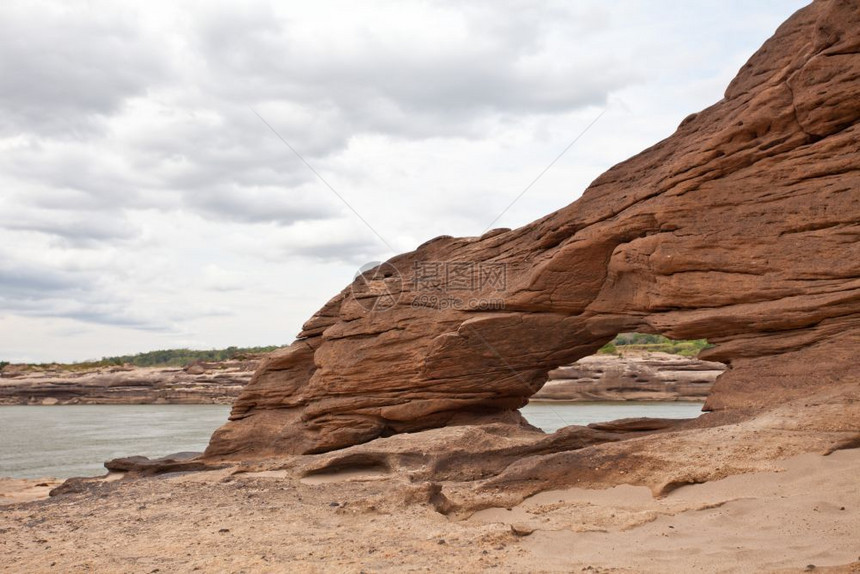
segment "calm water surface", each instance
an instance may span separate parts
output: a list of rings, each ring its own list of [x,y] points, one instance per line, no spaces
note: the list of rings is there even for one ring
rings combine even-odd
[[[230,407],[223,405],[69,405],[65,406],[0,406],[0,476],[25,477],[62,477],[99,475],[106,472],[102,463],[112,458],[135,455],[155,457],[183,451],[200,451],[204,449],[212,432],[227,420]]]
[[[583,425],[625,418],[645,417],[658,418],[695,418],[701,414],[702,403],[684,402],[669,402],[665,403],[645,402],[566,403],[532,402],[520,410],[529,422],[547,432],[554,432],[560,428],[570,425]]]
[[[202,451],[206,446],[211,433],[228,419],[229,406],[219,405],[72,405],[68,406],[0,406],[0,476],[30,478],[102,475],[105,471],[103,462],[112,458],[134,455],[156,457],[182,451]],[[702,404],[694,403],[531,403],[521,410],[532,424],[550,433],[564,426],[631,417],[685,418],[698,416]]]

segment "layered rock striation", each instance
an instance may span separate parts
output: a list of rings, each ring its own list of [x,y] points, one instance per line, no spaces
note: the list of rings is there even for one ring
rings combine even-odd
[[[523,227],[466,238],[439,237],[368,272],[329,301],[306,324],[294,344],[267,357],[233,406],[229,422],[213,435],[206,455],[211,458],[324,452],[399,433],[510,416],[543,386],[549,371],[593,353],[619,332],[659,333],[675,339],[706,338],[716,345],[702,356],[730,366],[716,381],[705,408],[744,414],[816,393],[833,384],[859,382],[855,356],[860,344],[860,40],[860,11],[852,1],[824,0],[798,11],[748,60],[718,103],[685,119],[672,136],[602,174],[573,204]]]

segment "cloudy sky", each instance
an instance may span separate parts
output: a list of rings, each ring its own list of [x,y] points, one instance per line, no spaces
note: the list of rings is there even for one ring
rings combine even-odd
[[[408,250],[437,235],[478,235],[594,118],[601,118],[494,226],[516,227],[569,203],[603,170],[672,133],[683,117],[717,101],[740,66],[803,1],[580,1],[264,2],[220,3],[176,0],[144,3],[4,0],[0,6],[0,361],[80,360],[172,347],[206,348],[290,343],[306,318],[351,280],[358,266]],[[369,224],[368,228],[271,130],[293,147]]]

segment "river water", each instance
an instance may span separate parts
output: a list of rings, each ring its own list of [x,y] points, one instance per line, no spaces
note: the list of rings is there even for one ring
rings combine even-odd
[[[133,455],[156,457],[183,451],[203,451],[212,432],[227,420],[230,406],[218,405],[71,405],[67,406],[0,406],[0,476],[25,478],[87,476],[102,475],[105,471],[102,462],[114,458]],[[583,424],[630,417],[686,418],[700,415],[701,403],[553,403],[537,402],[528,405],[521,411],[530,422],[548,432],[573,424]]]

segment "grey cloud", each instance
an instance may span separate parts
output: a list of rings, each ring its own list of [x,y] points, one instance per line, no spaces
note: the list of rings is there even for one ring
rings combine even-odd
[[[163,322],[135,316],[128,311],[128,301],[117,295],[109,292],[99,285],[97,273],[90,271],[69,271],[32,265],[0,253],[0,314],[5,312],[32,317],[64,317],[97,324],[121,326],[144,330],[169,331],[171,326]]]
[[[545,40],[557,27],[586,31],[595,23],[564,4],[515,2],[482,2],[454,9],[466,34],[446,42],[444,29],[437,45],[410,41],[396,47],[372,25],[356,37],[353,49],[334,48],[324,30],[312,42],[300,40],[303,23],[300,19],[280,19],[265,2],[229,8],[208,7],[191,19],[186,51],[171,61],[164,38],[157,42],[107,4],[97,15],[82,10],[40,14],[3,7],[0,28],[8,48],[0,52],[0,134],[27,133],[36,135],[0,159],[4,175],[41,185],[22,202],[42,209],[105,212],[118,219],[127,209],[189,210],[208,218],[244,223],[275,222],[286,225],[303,220],[330,218],[343,213],[336,202],[295,200],[297,190],[316,186],[324,196],[327,192],[314,176],[252,112],[251,105],[321,173],[329,177],[328,162],[346,149],[354,136],[371,133],[410,139],[441,137],[483,138],[501,117],[556,113],[605,102],[609,92],[630,82],[634,74],[606,54],[594,60],[568,53],[563,60],[549,60]],[[29,227],[76,241],[76,223],[44,222]],[[101,227],[85,242],[109,238],[112,229]],[[145,108],[124,106],[132,97],[147,95]],[[115,130],[129,120],[134,127]],[[103,121],[113,129],[102,133]]]
[[[97,212],[50,211],[25,212],[10,217],[6,214],[0,216],[0,226],[9,230],[37,232],[56,237],[64,247],[81,248],[97,247],[101,244],[133,239],[139,235],[139,230],[133,226],[121,215],[106,216]]]
[[[253,186],[285,186],[294,187],[314,179],[313,174],[254,113],[248,106],[228,106],[218,110],[208,110],[209,115],[217,118],[217,122],[197,120],[190,117],[168,122],[164,131],[154,130],[136,136],[134,143],[135,168],[150,173],[155,181],[151,185],[185,190],[230,184]],[[331,154],[344,145],[342,137],[331,130],[325,135],[313,132],[311,125],[294,126],[272,114],[271,121],[276,130],[304,156],[310,158]]]
[[[91,308],[86,308],[82,309],[57,313],[53,312],[42,314],[47,317],[58,316],[94,324],[133,328],[137,330],[161,332],[169,332],[174,330],[171,326],[160,322],[153,322],[149,320],[126,315],[123,312],[113,309],[103,311]]]
[[[0,260],[0,300],[9,303],[31,301],[65,292],[79,290],[81,286],[70,277],[51,269],[38,270],[19,266]]]
[[[630,82],[634,74],[605,54],[593,60],[571,53],[553,60],[545,40],[562,29],[589,29],[576,23],[583,18],[567,5],[481,2],[452,8],[459,30],[438,30],[439,39],[405,39],[395,46],[389,33],[369,25],[348,50],[321,31],[308,41],[300,19],[280,19],[266,3],[227,8],[208,6],[189,21],[184,51],[170,59],[166,40],[157,46],[138,24],[122,17],[108,3],[99,15],[71,9],[61,16],[4,8],[0,28],[10,47],[1,53],[0,100],[7,120],[0,120],[0,134],[27,133],[31,135],[0,158],[0,172],[27,185],[26,192],[16,193],[16,218],[0,218],[6,229],[52,234],[60,247],[98,248],[100,244],[134,239],[141,231],[125,223],[130,210],[184,211],[219,221],[287,227],[298,222],[328,220],[350,214],[252,111],[251,106],[337,188],[341,187],[331,166],[357,135],[377,134],[408,139],[484,137],[504,121],[535,115],[550,115],[604,102],[609,92]],[[378,253],[379,247],[368,231],[368,241],[326,241],[287,245],[283,254],[316,260],[355,262]],[[146,94],[132,107],[129,100]]]
[[[147,87],[168,75],[167,61],[156,43],[144,37],[132,20],[102,10],[49,7],[22,9],[12,2],[0,8],[0,36],[3,46],[0,56],[0,132],[7,134],[28,133],[64,137],[76,137],[103,128],[104,117],[118,110],[127,98],[145,93]]]
[[[7,252],[0,251],[0,317],[6,313],[32,317],[61,317],[98,325],[124,327],[145,331],[165,333],[177,332],[177,325],[205,317],[225,317],[235,314],[229,309],[211,308],[193,303],[164,309],[157,309],[152,313],[138,313],[132,294],[102,279],[121,275],[115,265],[105,264],[97,268],[81,269],[69,265],[65,268],[44,266],[25,261]]]
[[[580,56],[575,51],[550,59],[542,50],[540,37],[548,23],[532,11],[509,12],[506,6],[486,7],[464,23],[469,32],[467,38],[428,47],[403,46],[401,50],[377,38],[372,29],[348,50],[326,47],[330,40],[323,31],[310,48],[300,42],[301,21],[280,20],[265,12],[250,15],[225,11],[201,23],[198,49],[209,65],[208,89],[230,101],[260,102],[291,101],[328,105],[340,114],[339,122],[353,131],[399,132],[408,137],[433,137],[468,132],[473,122],[488,114],[551,114],[604,103],[609,92],[635,81],[638,73],[613,58],[610,52]],[[392,116],[400,122],[399,129],[390,122]],[[242,76],[242,83],[226,80]],[[530,16],[520,19],[521,12]]]
[[[39,140],[16,148],[0,157],[0,174],[24,182],[27,188],[26,194],[20,193],[27,205],[49,210],[80,210],[103,211],[132,206],[146,207],[151,201],[141,193],[141,186],[146,180],[129,170],[124,161],[118,161],[109,146],[89,145],[77,143]]]
[[[20,147],[14,153],[0,158],[2,172],[23,182],[38,182],[31,188],[16,194],[19,204],[14,217],[0,217],[0,223],[11,229],[33,229],[70,238],[82,236],[76,224],[91,221],[91,239],[129,236],[130,230],[115,223],[123,220],[123,210],[153,208],[165,210],[186,209],[208,217],[243,223],[274,222],[287,225],[300,220],[329,218],[340,214],[336,201],[308,169],[249,109],[243,109],[245,116],[231,129],[215,130],[203,124],[183,125],[180,133],[156,131],[139,137],[140,146],[129,149],[128,158],[104,157],[104,151],[92,146],[54,145],[33,145]],[[35,209],[43,215],[36,222],[20,213]],[[310,181],[309,191],[298,189]]]
[[[340,240],[325,240],[315,243],[295,244],[282,247],[281,253],[288,256],[305,258],[324,262],[349,264],[357,267],[367,261],[379,259],[381,255],[386,253],[387,249],[374,239],[369,230],[367,236],[355,236]]]
[[[332,200],[326,195],[329,190],[321,190],[316,198],[299,194],[287,188],[258,188],[234,186],[220,186],[211,189],[190,191],[184,194],[184,203],[196,212],[211,217],[246,223],[274,223],[287,226],[300,221],[327,219],[337,216],[339,211],[332,206]]]

